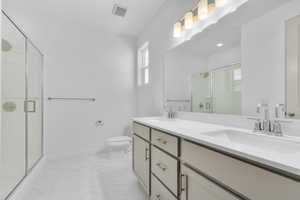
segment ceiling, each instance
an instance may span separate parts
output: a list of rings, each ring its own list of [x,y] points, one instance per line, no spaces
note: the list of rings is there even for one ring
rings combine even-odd
[[[243,24],[245,24],[254,19],[265,14],[265,13],[270,11],[287,3],[292,0],[249,0],[248,2],[239,8],[233,13],[226,16],[217,23],[209,27],[202,32],[193,37],[192,39],[175,48],[174,50],[182,52],[188,52],[197,56],[201,56],[203,57],[240,45],[241,39],[241,29]],[[220,48],[215,45],[223,42],[224,46]]]
[[[47,22],[51,21],[59,23],[60,22],[76,24],[85,27],[96,28],[117,34],[121,34],[133,36],[137,36],[155,15],[166,0],[28,0],[24,1],[16,0],[2,0],[4,10],[6,9],[12,10],[20,15],[33,17],[36,18],[42,18]],[[112,10],[115,3],[128,8],[127,14],[124,18],[112,15]]]

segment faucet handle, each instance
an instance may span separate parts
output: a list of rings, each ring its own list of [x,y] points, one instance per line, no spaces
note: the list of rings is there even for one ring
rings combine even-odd
[[[272,131],[275,135],[279,136],[283,136],[282,127],[280,123],[280,121],[275,120],[272,127]]]
[[[262,130],[262,124],[260,120],[259,120],[255,122],[254,127],[254,132],[258,132]]]
[[[268,109],[269,105],[266,103],[258,103],[256,107],[256,113],[258,114],[262,113],[263,109]]]
[[[272,132],[277,136],[283,136],[282,124],[280,123],[292,123],[292,121],[284,120],[276,120],[278,119],[274,120],[272,128]]]
[[[261,109],[262,105],[261,104],[257,104],[256,109],[256,113],[259,114],[261,113]]]
[[[262,130],[262,123],[260,119],[258,118],[254,118],[250,117],[247,119],[251,120],[255,120],[254,127],[253,131],[256,132],[258,132]]]
[[[282,118],[285,114],[285,104],[276,104],[275,109],[275,118]]]

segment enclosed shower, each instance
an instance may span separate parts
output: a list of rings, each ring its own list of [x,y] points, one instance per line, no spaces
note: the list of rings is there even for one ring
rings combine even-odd
[[[1,80],[0,84],[1,105],[0,126],[1,130],[0,137],[0,200],[6,199],[32,170],[43,156],[43,73],[42,69],[43,63],[43,56],[41,52],[16,24],[12,21],[3,10],[2,13],[1,66]]]

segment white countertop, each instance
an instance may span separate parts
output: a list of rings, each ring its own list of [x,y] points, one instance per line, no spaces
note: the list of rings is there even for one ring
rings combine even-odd
[[[213,124],[205,123],[198,121],[193,121],[178,119],[169,120],[169,119],[150,117],[152,118],[135,118],[134,121],[166,132],[191,141],[201,144],[251,160],[295,175],[300,176],[300,138],[287,136],[282,137],[265,135],[260,133],[255,133],[251,130],[243,129],[232,127]],[[229,140],[211,137],[209,134],[218,131],[227,131],[226,130],[239,132],[239,137],[251,137],[250,142],[242,143],[234,143]],[[265,146],[264,142],[268,143]]]

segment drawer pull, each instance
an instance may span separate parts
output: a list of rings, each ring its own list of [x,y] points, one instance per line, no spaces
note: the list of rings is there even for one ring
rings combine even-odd
[[[145,159],[146,161],[149,160],[149,149],[147,147],[145,150]]]
[[[165,145],[167,144],[167,141],[160,138],[157,138],[157,141]]]
[[[155,195],[150,199],[153,200],[161,200],[161,195]]]
[[[185,198],[186,196],[185,200],[188,200],[188,176],[183,174],[181,176],[181,187],[180,191],[181,189],[180,193],[181,191],[180,195],[184,195],[182,194],[185,193]]]
[[[160,163],[158,163],[155,165],[163,171],[166,171],[167,169],[167,168],[164,164]]]

